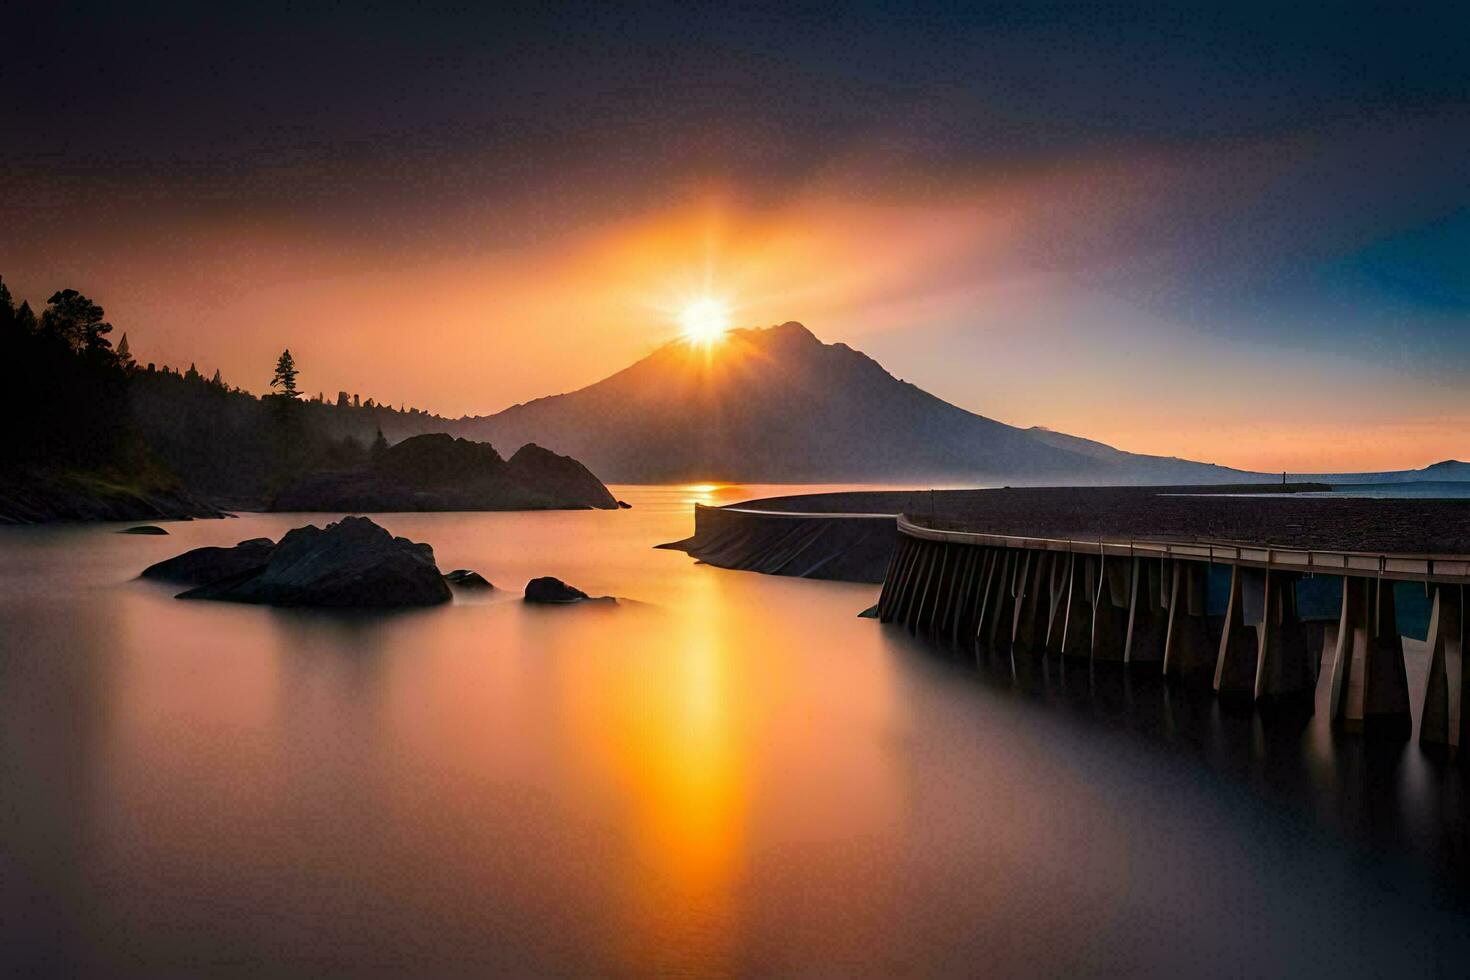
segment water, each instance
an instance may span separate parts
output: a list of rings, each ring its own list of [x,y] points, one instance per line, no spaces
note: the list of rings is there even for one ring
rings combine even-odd
[[[1462,973],[1470,946],[1465,780],[1411,744],[1374,750],[1330,734],[1324,719],[1241,715],[1148,678],[940,652],[855,614],[875,600],[876,587],[782,579],[716,569],[650,546],[690,532],[690,505],[788,491],[615,487],[633,511],[382,516],[388,528],[434,545],[441,568],[475,567],[504,590],[427,611],[362,617],[172,600],[172,589],[133,579],[144,565],[192,546],[270,535],[320,516],[266,515],[169,525],[169,538],[122,536],[103,526],[0,530],[0,966],[89,974],[567,972],[690,974],[1022,974]],[[516,600],[521,584],[540,573],[625,599],[616,605],[529,609]]]
[[[1352,497],[1465,499],[1470,497],[1470,481],[1410,481],[1406,482],[1378,484],[1347,484],[1335,485],[1331,491],[1307,494],[1311,496],[1348,496]]]

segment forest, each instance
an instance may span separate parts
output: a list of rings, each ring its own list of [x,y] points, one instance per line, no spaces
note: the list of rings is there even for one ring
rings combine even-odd
[[[392,408],[344,391],[331,400],[321,394],[305,398],[297,386],[301,373],[288,349],[279,358],[270,392],[260,396],[226,383],[217,369],[208,378],[191,363],[187,369],[135,361],[126,332],[113,342],[114,329],[101,306],[73,288],[56,291],[37,315],[27,299],[18,302],[0,276],[0,348],[10,353],[11,382],[0,387],[0,412],[17,423],[0,446],[0,487],[66,480],[126,489],[183,491],[228,507],[245,508],[259,505],[281,487],[306,473],[356,468],[391,441],[443,428],[444,419],[416,409]]]

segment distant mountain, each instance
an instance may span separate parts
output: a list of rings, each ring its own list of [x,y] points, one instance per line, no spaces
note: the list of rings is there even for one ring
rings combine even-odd
[[[1337,484],[1366,484],[1440,482],[1470,482],[1470,463],[1457,460],[1445,460],[1419,469],[1411,470],[1328,474],[1292,474],[1292,479]]]
[[[521,404],[494,415],[463,419],[450,425],[455,434],[511,448],[531,441],[577,458],[608,482],[657,482],[703,480],[754,482],[873,482],[918,481],[1031,484],[1150,484],[1247,482],[1261,475],[1182,459],[1132,454],[1092,441],[1039,428],[1021,429],[959,408],[891,375],[872,359],[844,344],[824,344],[800,323],[790,322],[766,329],[734,330],[710,348],[679,341],[669,343],[622,371],[586,388]]]

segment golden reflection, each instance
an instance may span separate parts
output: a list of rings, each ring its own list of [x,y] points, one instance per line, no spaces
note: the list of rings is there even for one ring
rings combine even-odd
[[[598,747],[602,765],[626,811],[622,823],[631,839],[623,843],[632,859],[618,897],[626,919],[627,954],[651,973],[680,972],[688,956],[705,965],[730,955],[735,939],[734,891],[745,843],[751,777],[749,770],[749,691],[730,661],[731,624],[717,575],[690,575],[672,620],[661,613],[648,622],[643,645],[622,647],[613,659],[630,658],[635,662],[609,663],[592,684],[579,684],[576,717],[595,717],[595,731],[580,732],[578,744]]]

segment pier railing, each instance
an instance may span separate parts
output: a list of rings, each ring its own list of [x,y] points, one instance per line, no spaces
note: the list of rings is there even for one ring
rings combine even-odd
[[[1335,723],[1366,734],[1407,738],[1413,730],[1409,694],[1393,582],[1421,582],[1432,605],[1427,638],[1429,662],[1420,723],[1420,741],[1456,749],[1470,742],[1470,673],[1465,662],[1465,591],[1470,582],[1470,556],[1372,553],[1282,547],[1250,542],[1147,540],[1082,540],[935,528],[901,514],[897,519],[898,544],[890,559],[877,609],[880,621],[900,623],[929,636],[1018,655],[1083,657],[1093,661],[1152,667],[1170,677],[1205,679],[1220,696],[1312,702],[1320,675],[1331,663],[1330,709]],[[1305,621],[1298,611],[1298,582],[1326,576],[1341,585],[1337,616],[1327,620]],[[1211,565],[1230,568],[1229,596],[1222,614],[1211,610],[1206,593]]]

